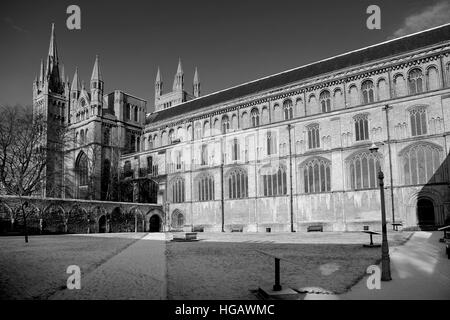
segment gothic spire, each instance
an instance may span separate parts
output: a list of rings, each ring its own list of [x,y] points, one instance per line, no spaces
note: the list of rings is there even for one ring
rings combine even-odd
[[[158,67],[157,74],[155,82],[157,85],[157,83],[161,83],[162,81],[160,73],[160,69],[158,65]]]
[[[53,68],[59,64],[59,60],[58,56],[56,43],[55,32],[54,23],[52,23],[52,27],[50,40],[48,56],[47,63],[47,73],[48,75],[52,73],[53,72]]]
[[[78,68],[76,68],[72,83],[71,87],[71,91],[73,92],[77,92],[80,91],[80,84],[78,76]]]
[[[40,71],[39,78],[39,82],[42,83],[44,82],[44,63],[42,59],[41,60]]]
[[[92,73],[91,80],[92,81],[103,81],[99,65],[99,58],[97,54],[95,60],[95,61]]]
[[[196,66],[195,71],[193,83],[193,93],[195,97],[199,97],[200,95],[200,81],[197,68]]]
[[[177,72],[174,79],[173,87],[173,91],[182,91],[184,87],[184,74],[182,68],[181,59],[179,59],[177,70]]]

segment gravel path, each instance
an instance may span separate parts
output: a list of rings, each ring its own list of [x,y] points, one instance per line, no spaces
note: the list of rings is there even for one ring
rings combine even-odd
[[[104,263],[92,272],[84,276],[82,274],[80,290],[72,290],[66,289],[55,294],[49,299],[111,299],[115,300],[120,299],[166,299],[166,269],[165,246],[165,234],[148,234],[109,260]]]

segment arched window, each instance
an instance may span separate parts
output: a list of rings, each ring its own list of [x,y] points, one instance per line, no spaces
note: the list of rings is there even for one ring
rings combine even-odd
[[[348,90],[349,94],[349,98],[350,106],[355,106],[359,105],[360,102],[359,101],[358,89],[356,85],[353,84],[352,86],[351,84]]]
[[[369,114],[359,114],[353,117],[355,124],[355,135],[356,141],[361,141],[368,140],[369,138],[368,116],[368,115]]]
[[[248,114],[247,112],[243,112],[241,116],[241,124],[243,129],[245,129],[249,127],[249,119]]]
[[[174,142],[175,138],[175,134],[173,129],[172,128],[169,132],[168,139],[168,143],[171,144]]]
[[[353,190],[373,188],[377,187],[377,178],[378,166],[380,163],[380,155],[371,153],[368,151],[364,151],[354,155],[346,161],[348,170],[349,187]]]
[[[423,75],[421,70],[417,68],[415,68],[409,72],[408,79],[410,94],[415,94],[423,92]]]
[[[273,107],[273,112],[272,121],[280,121],[281,119],[280,108],[278,103],[275,103]],[[265,125],[265,122],[264,123]]]
[[[127,103],[126,105],[125,112],[127,121],[128,120],[132,119],[131,118],[131,107],[129,103]]]
[[[125,178],[130,177],[134,176],[133,175],[132,167],[131,166],[131,162],[129,161],[125,161],[124,166],[124,176]]]
[[[85,153],[81,152],[78,157],[76,164],[75,170],[77,174],[78,185],[79,187],[83,187],[88,186],[88,159]]]
[[[440,86],[439,75],[437,68],[434,66],[432,66],[427,69],[427,90],[434,90],[439,89]]]
[[[203,174],[198,177],[197,182],[197,187],[198,201],[210,201],[214,200],[214,177],[211,175],[207,174]]]
[[[270,121],[269,110],[267,106],[264,106],[262,109],[261,113],[260,124],[268,124]]]
[[[230,199],[237,199],[244,198],[248,197],[248,179],[247,172],[242,168],[233,168],[228,174],[228,195]]]
[[[284,101],[283,104],[284,120],[288,120],[293,118],[293,105],[292,100],[288,99]]]
[[[303,193],[316,193],[327,192],[331,191],[331,162],[323,158],[315,158],[305,161],[300,167],[300,173],[303,180]]]
[[[401,97],[405,95],[406,95],[406,85],[404,76],[402,74],[398,74],[394,76],[394,88],[395,96],[397,97]]]
[[[308,136],[308,148],[311,149],[320,148],[320,133],[319,124],[312,124],[307,126]]]
[[[172,202],[175,203],[181,203],[185,201],[185,182],[183,178],[179,177],[173,179],[171,184],[172,198]]]
[[[440,168],[443,155],[442,148],[439,147],[430,143],[421,142],[407,147],[400,153],[401,161],[402,161],[404,182],[407,185],[411,185],[444,182],[443,172],[445,171]]]
[[[364,104],[373,103],[374,101],[374,86],[372,81],[371,80],[367,80],[363,82],[361,87],[363,98],[363,102]]]
[[[160,146],[159,143],[158,139],[158,135],[156,133],[153,138],[153,147],[155,148]]]
[[[389,99],[389,91],[387,83],[385,79],[380,79],[378,82],[377,88],[378,96],[378,100],[384,100]]]
[[[184,216],[179,210],[175,210],[172,214],[172,227],[175,228],[181,228],[184,226],[185,222]]]
[[[225,134],[229,131],[230,127],[230,124],[229,119],[227,115],[224,115],[222,118],[221,124],[222,128],[222,133]]]
[[[267,150],[267,155],[277,154],[277,136],[275,132],[268,131],[266,134]]]
[[[259,125],[259,110],[257,108],[253,108],[251,111],[251,121],[252,127],[260,126]]]
[[[423,135],[427,133],[426,112],[426,107],[422,106],[420,107],[416,107],[412,109],[411,108],[409,112],[410,114],[411,128],[411,132],[412,136],[414,136]]]
[[[138,119],[138,108],[136,105],[134,108],[134,121],[136,121],[137,123]]]
[[[203,144],[201,147],[201,165],[208,165],[208,146],[207,144]]]
[[[200,122],[197,122],[195,125],[195,129],[194,133],[195,139],[201,139],[202,137],[202,127]]]
[[[268,196],[287,195],[287,179],[286,170],[284,166],[278,166],[274,167],[269,164],[261,168],[260,172],[262,184],[262,191],[264,196]]]
[[[321,106],[321,109],[323,113],[332,111],[331,110],[331,102],[330,93],[328,90],[324,90],[320,95],[319,98]]]
[[[237,114],[233,114],[231,118],[231,123],[230,128],[235,131],[236,130],[238,129],[238,119],[236,115]]]
[[[81,130],[80,133],[80,144],[83,145],[85,144],[85,137],[84,130]]]
[[[148,146],[149,150],[152,150],[154,148],[154,144],[152,136],[150,135],[148,138]]]
[[[239,160],[240,151],[240,147],[239,142],[237,138],[233,138],[233,139],[231,142],[231,156],[232,161],[236,161]]]
[[[203,133],[205,137],[209,136],[210,132],[210,126],[209,121],[205,121],[203,127]]]

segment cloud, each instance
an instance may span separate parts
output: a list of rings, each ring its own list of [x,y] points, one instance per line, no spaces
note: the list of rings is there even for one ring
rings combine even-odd
[[[19,32],[27,33],[28,31],[18,25],[14,23],[13,19],[12,19],[9,17],[5,17],[3,20],[6,24],[15,30]]]
[[[400,28],[396,30],[390,38],[394,38],[417,32],[448,23],[450,22],[450,1],[442,1],[430,6],[426,7],[421,12],[415,13],[405,18],[403,24]]]

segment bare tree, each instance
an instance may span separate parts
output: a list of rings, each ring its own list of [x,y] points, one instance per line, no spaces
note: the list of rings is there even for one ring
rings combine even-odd
[[[62,183],[57,183],[58,179],[62,178],[63,170],[55,167],[55,163],[62,168],[64,163],[60,164],[56,162],[64,158],[64,147],[69,139],[64,126],[47,125],[45,117],[40,114],[33,114],[32,107],[13,106],[0,107],[0,184],[4,193],[17,196],[20,202],[19,211],[23,220],[24,228],[25,242],[28,242],[27,218],[33,210],[28,210],[28,203],[25,197],[43,195],[43,189],[53,194],[64,187]],[[47,139],[50,134],[52,139]]]

